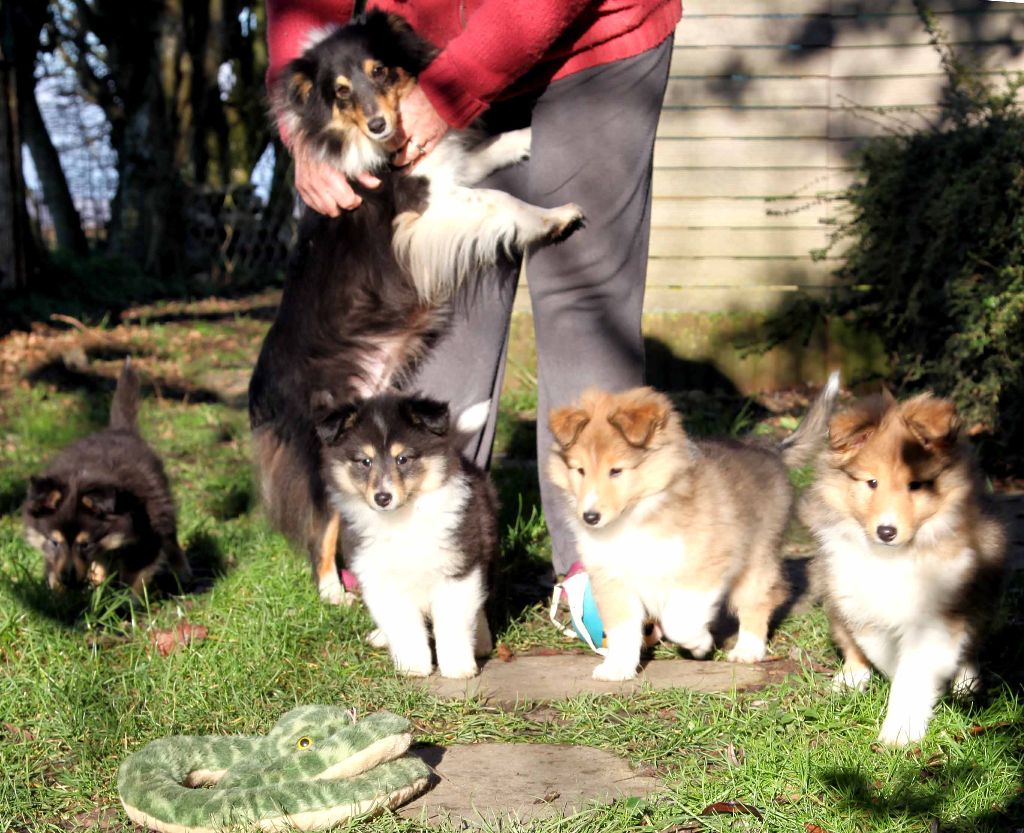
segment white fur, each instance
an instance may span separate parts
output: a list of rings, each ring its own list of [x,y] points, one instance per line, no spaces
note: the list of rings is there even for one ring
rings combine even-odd
[[[486,621],[481,615],[486,593],[483,569],[474,569],[461,579],[450,578],[454,561],[461,560],[455,535],[469,496],[469,483],[458,475],[436,490],[416,495],[396,510],[382,513],[367,505],[361,496],[336,493],[332,499],[361,541],[352,553],[351,568],[360,582],[364,599],[379,631],[373,642],[387,642],[398,672],[420,677],[431,673],[432,663],[427,630],[427,618],[433,622],[439,669],[443,677],[468,678],[478,673],[474,656],[483,641],[488,643],[491,635],[480,633],[481,622],[486,630]]]
[[[332,571],[321,578],[318,585],[318,591],[321,601],[334,605],[350,605],[352,602],[351,594],[347,593],[336,571]]]
[[[922,546],[920,531],[912,543],[897,547],[869,541],[856,522],[851,519],[817,531],[826,563],[830,596],[856,635],[857,644],[874,667],[893,680],[888,705],[879,738],[887,744],[902,745],[919,741],[924,735],[936,700],[954,675],[960,688],[969,690],[978,676],[975,668],[964,660],[966,634],[951,629],[942,614],[965,583],[977,560],[973,551],[966,548],[954,559],[935,559],[927,550],[935,537],[926,535],[927,545]],[[862,688],[867,683],[867,673],[859,668],[846,669],[836,680],[834,687]]]
[[[393,248],[399,260],[409,270],[420,296],[429,303],[449,296],[469,277],[484,267],[495,264],[502,255],[509,256],[549,237],[568,226],[582,220],[582,210],[571,204],[549,209],[531,205],[501,191],[468,187],[494,171],[518,162],[528,155],[529,131],[516,131],[508,136],[479,143],[475,134],[451,131],[415,169],[414,175],[426,177],[431,185],[428,206],[422,213],[403,212],[394,221]]]
[[[764,639],[753,633],[740,629],[735,646],[730,651],[727,657],[729,661],[747,663],[760,662],[766,656],[766,645]]]
[[[684,538],[657,536],[643,526],[643,520],[657,513],[663,504],[662,496],[656,495],[645,499],[607,526],[601,528],[585,527],[574,515],[573,524],[581,558],[588,572],[598,571],[618,583],[631,598],[634,608],[629,622],[607,631],[607,654],[604,662],[594,670],[594,679],[621,680],[635,678],[642,642],[642,630],[644,619],[657,619],[667,639],[699,656],[707,655],[714,645],[708,627],[716,612],[726,589],[726,577],[722,575],[720,584],[705,590],[694,590],[679,586],[677,577],[697,556],[688,552]]]
[[[455,428],[456,433],[470,435],[475,434],[483,428],[487,421],[490,411],[491,400],[490,399],[477,403],[465,409],[457,418]]]

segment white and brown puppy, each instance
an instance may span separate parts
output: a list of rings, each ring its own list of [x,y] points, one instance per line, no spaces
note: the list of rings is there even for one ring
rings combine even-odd
[[[801,504],[801,516],[817,537],[822,550],[817,564],[835,639],[845,658],[842,672],[834,679],[835,688],[865,688],[873,666],[893,681],[879,739],[900,746],[923,738],[936,700],[951,682],[956,693],[972,693],[979,685],[976,648],[998,599],[1005,555],[1005,532],[976,474],[967,445],[960,437],[953,403],[924,393],[902,404],[882,395],[868,399],[832,418],[828,451],[821,456],[816,481]]]
[[[594,670],[595,679],[622,680],[636,676],[645,619],[657,619],[666,638],[701,658],[714,648],[709,628],[724,601],[739,617],[739,635],[728,659],[750,663],[764,658],[770,619],[787,594],[778,559],[779,542],[790,516],[793,494],[786,467],[808,459],[821,442],[839,384],[835,374],[799,429],[779,448],[750,445],[731,440],[695,441],[687,436],[667,396],[645,387],[617,394],[588,390],[576,405],[553,410],[548,421],[556,442],[548,467],[551,479],[563,492],[573,521],[580,557],[589,575],[607,638],[607,658]]]
[[[416,397],[388,394],[331,410],[319,421],[318,430],[323,443],[323,473],[331,503],[343,518],[348,566],[359,580],[363,598],[379,630],[370,639],[376,647],[389,646],[397,671],[413,676],[430,675],[433,665],[426,623],[432,624],[439,671],[444,677],[467,678],[477,674],[476,657],[490,654],[492,641],[484,609],[497,550],[497,498],[488,476],[459,453],[466,439],[487,417],[487,403],[470,408],[452,426],[446,404]]]

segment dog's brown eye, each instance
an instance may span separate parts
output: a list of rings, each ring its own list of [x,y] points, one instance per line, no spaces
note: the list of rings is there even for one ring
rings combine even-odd
[[[370,75],[375,80],[379,80],[386,76],[386,68],[380,64],[376,64],[372,69]]]
[[[335,95],[338,100],[347,100],[351,94],[351,89],[348,85],[340,84],[335,87]]]
[[[908,487],[909,491],[917,491],[921,489],[926,487],[930,487],[932,481],[915,481],[917,480],[909,482]]]
[[[408,457],[404,455],[398,455],[395,459],[397,465],[402,466],[406,465],[409,461]]]
[[[359,465],[365,468],[369,468],[372,464],[371,458],[362,458],[357,461]]]
[[[870,480],[865,481],[869,488],[873,490],[877,488],[878,484],[877,480],[873,479],[868,479]]]
[[[576,468],[577,471],[581,476],[586,474],[583,468]]]
[[[609,477],[613,478],[618,477],[624,471],[620,468],[611,468],[609,471]]]

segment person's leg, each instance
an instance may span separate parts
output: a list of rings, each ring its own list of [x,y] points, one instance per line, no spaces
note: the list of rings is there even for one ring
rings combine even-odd
[[[575,201],[586,213],[586,227],[561,244],[531,253],[527,263],[527,279],[533,304],[538,358],[538,457],[542,502],[552,539],[554,571],[562,575],[578,556],[559,493],[546,478],[546,462],[552,443],[546,420],[548,409],[569,403],[590,386],[616,391],[643,384],[644,356],[641,320],[649,241],[653,144],[667,79],[672,44],[670,39],[649,52],[553,82],[538,99],[532,116],[533,140],[527,200],[546,207]]]

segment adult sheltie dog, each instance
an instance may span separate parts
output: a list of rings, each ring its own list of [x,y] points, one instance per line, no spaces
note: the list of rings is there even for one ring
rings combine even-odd
[[[250,386],[250,416],[261,495],[272,522],[308,551],[322,599],[335,603],[346,600],[336,567],[339,523],[337,512],[328,506],[320,468],[320,448],[314,427],[315,397],[326,392],[334,404],[368,398],[400,384],[445,330],[453,295],[468,279],[504,255],[563,239],[583,223],[582,211],[572,204],[550,209],[532,206],[500,191],[470,187],[493,171],[528,157],[529,131],[516,131],[483,141],[474,133],[451,130],[410,175],[390,170],[388,162],[400,132],[398,104],[435,53],[399,18],[376,12],[323,38],[285,68],[271,90],[273,110],[286,132],[352,179],[361,171],[371,171],[383,180],[378,189],[359,189],[362,206],[333,219],[310,212],[303,218],[277,317],[264,341]]]
[[[833,683],[837,689],[866,687],[873,666],[892,680],[887,712],[881,727],[880,741],[898,746],[922,739],[938,697],[951,682],[955,692],[969,694],[979,686],[976,652],[984,627],[996,609],[1005,555],[1005,532],[981,484],[966,443],[960,438],[954,404],[924,393],[901,404],[883,395],[868,399],[831,419],[828,448],[818,464],[817,478],[801,505],[801,515],[822,546],[817,565],[835,640],[846,661]]]
[[[724,602],[737,614],[740,635],[728,658],[748,663],[763,659],[771,617],[787,595],[777,551],[792,509],[793,493],[786,467],[806,463],[825,441],[826,427],[838,389],[838,373],[833,375],[796,432],[777,447],[727,440],[695,440],[688,437],[668,397],[647,387],[614,394],[591,390],[577,404],[552,411],[549,422],[556,443],[549,460],[550,477],[565,495],[581,559],[589,575],[607,640],[607,654],[592,676],[600,680],[621,680],[636,677],[645,620],[657,620],[664,637],[701,658],[714,648],[710,627]]]

